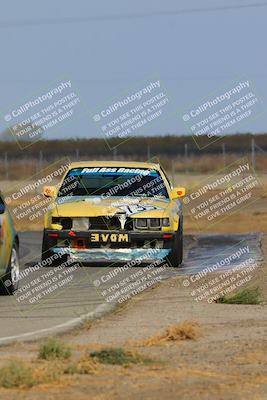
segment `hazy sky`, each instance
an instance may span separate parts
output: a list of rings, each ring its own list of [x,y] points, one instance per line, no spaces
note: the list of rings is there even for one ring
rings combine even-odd
[[[144,129],[145,134],[187,133],[181,117],[181,110],[234,81],[238,81],[239,77],[244,77],[255,85],[262,102],[267,106],[267,93],[266,89],[267,73],[266,66],[267,7],[227,9],[214,11],[202,10],[208,8],[241,5],[257,5],[264,2],[250,0],[179,0],[137,0],[133,1],[125,0],[72,1],[60,0],[36,1],[32,0],[14,1],[1,3],[0,36],[2,57],[0,78],[1,86],[0,108],[1,114],[1,131],[7,126],[2,117],[13,107],[24,103],[35,94],[41,94],[66,79],[71,80],[82,100],[82,105],[76,115],[51,132],[52,137],[88,136],[100,136],[92,117],[93,111],[111,99],[141,88],[143,83],[158,77],[164,86],[170,100],[169,108],[167,117],[161,118]],[[242,131],[261,132],[266,131],[267,115],[264,111],[258,118],[249,120]],[[196,11],[176,13],[179,11],[192,9]]]

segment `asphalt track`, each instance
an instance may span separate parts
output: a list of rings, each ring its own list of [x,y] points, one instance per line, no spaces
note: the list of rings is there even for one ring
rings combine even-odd
[[[106,293],[112,294],[123,278],[133,283],[138,277],[138,270],[142,275],[143,267],[130,268],[122,273],[112,276],[115,267],[95,266],[86,266],[77,268],[66,276],[61,275],[60,280],[64,285],[39,299],[34,299],[34,295],[23,299],[27,292],[26,288],[39,284],[45,284],[54,273],[54,268],[46,267],[30,273],[20,282],[20,287],[26,289],[15,296],[0,296],[0,313],[1,323],[0,344],[4,344],[12,341],[31,340],[69,329],[80,323],[84,317],[95,318],[113,309],[117,301],[107,301]],[[254,234],[245,235],[185,235],[185,249],[184,262],[180,268],[167,268],[159,274],[163,280],[179,275],[195,274],[224,260],[241,248],[249,248],[249,256],[254,258],[258,264],[262,259],[260,244],[260,234]],[[20,234],[20,240],[21,264],[23,272],[28,271],[29,267],[35,265],[40,260],[41,248],[41,232],[25,232]],[[219,265],[219,270],[231,268],[248,258],[248,254],[244,254],[236,260],[232,259],[230,264]],[[113,277],[108,281],[102,282],[103,276]]]

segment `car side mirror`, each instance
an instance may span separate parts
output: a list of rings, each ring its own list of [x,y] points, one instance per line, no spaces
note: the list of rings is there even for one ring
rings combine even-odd
[[[186,189],[183,187],[177,187],[173,188],[173,189],[171,193],[171,199],[173,200],[184,197],[186,193]]]
[[[43,195],[48,198],[55,198],[56,196],[57,190],[55,186],[44,186],[43,189]]]

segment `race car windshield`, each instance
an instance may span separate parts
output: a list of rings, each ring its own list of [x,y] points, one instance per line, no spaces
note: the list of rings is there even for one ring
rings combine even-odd
[[[70,170],[65,178],[61,187],[58,193],[58,197],[71,196],[102,196],[103,198],[113,196],[152,197],[168,198],[168,193],[162,177],[158,171],[149,169],[110,167],[92,167],[88,168],[77,168]]]

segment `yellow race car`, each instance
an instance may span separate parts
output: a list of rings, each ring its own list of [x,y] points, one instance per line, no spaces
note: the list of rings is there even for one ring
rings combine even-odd
[[[5,203],[4,198],[0,192],[0,294],[7,295],[12,294],[18,289],[20,276],[19,251],[19,240],[18,235],[15,229],[11,215]]]
[[[50,259],[49,265],[56,262],[58,258],[70,261],[83,263],[102,262],[127,262],[131,260],[141,260],[145,263],[155,260],[167,261],[170,266],[176,267],[182,262],[183,254],[183,220],[181,199],[185,194],[185,188],[173,188],[166,174],[160,165],[152,163],[108,161],[73,162],[58,187],[46,186],[43,190],[44,195],[53,199],[51,206],[45,216],[45,223],[43,236],[42,257],[43,261]]]

